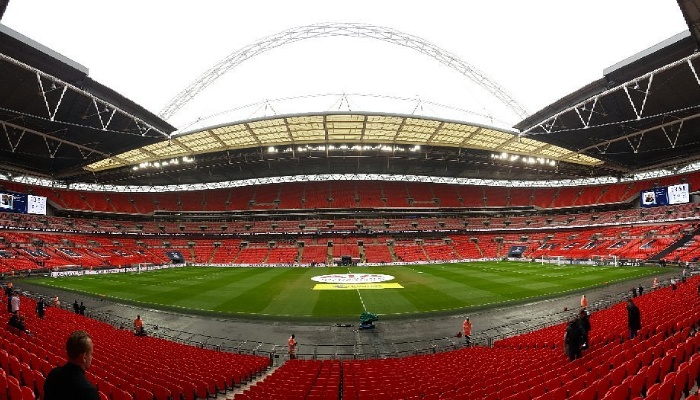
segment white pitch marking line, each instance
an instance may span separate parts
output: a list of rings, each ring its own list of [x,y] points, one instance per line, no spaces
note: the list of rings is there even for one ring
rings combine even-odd
[[[365,305],[364,301],[362,297],[359,289],[356,289],[357,293],[362,305],[365,312],[367,312],[367,309]],[[351,271],[348,267],[348,273],[351,274],[353,273]]]

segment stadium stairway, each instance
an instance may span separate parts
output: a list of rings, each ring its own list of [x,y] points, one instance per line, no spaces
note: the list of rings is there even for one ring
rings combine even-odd
[[[693,233],[683,235],[680,239],[673,243],[657,254],[649,258],[648,261],[653,262],[658,262],[669,254],[670,254],[677,249],[681,247],[693,239],[695,235],[700,234],[700,227],[697,227]]]
[[[642,313],[643,326],[637,338],[627,339],[626,302],[620,302],[610,308],[592,313],[590,346],[579,360],[569,361],[562,350],[562,339],[565,323],[496,342],[494,347],[476,346],[442,353],[395,358],[339,361],[291,360],[261,381],[234,395],[234,399],[411,399],[557,400],[570,398],[580,400],[630,400],[641,398],[656,400],[696,399],[697,385],[700,380],[700,336],[697,332],[700,322],[699,277],[695,277],[675,288],[664,287],[634,299]]]
[[[246,390],[262,381],[269,375],[275,372],[280,366],[274,366],[263,372],[258,376],[254,377],[254,378],[247,382],[241,383],[240,386],[235,387],[231,390],[225,393],[219,393],[215,398],[215,400],[232,400],[237,394],[245,392]]]

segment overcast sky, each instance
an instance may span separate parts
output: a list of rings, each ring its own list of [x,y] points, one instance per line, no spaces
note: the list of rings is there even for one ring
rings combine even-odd
[[[372,24],[414,35],[458,56],[463,61],[486,73],[490,79],[501,85],[531,113],[602,76],[603,69],[688,29],[675,0],[595,0],[572,2],[559,0],[441,1],[290,1],[220,1],[136,0],[105,1],[85,0],[11,0],[1,23],[89,68],[90,76],[157,114],[180,91],[224,57],[246,46],[290,28],[326,22]],[[282,102],[271,101],[268,108],[253,106],[211,119],[206,116],[269,99],[331,93],[361,93],[423,100],[417,112],[440,114],[442,108],[428,103],[437,103],[477,113],[453,117],[487,124],[478,114],[489,115],[495,124],[510,126],[521,120],[467,78],[433,59],[410,49],[368,38],[337,37],[312,39],[281,46],[246,61],[226,74],[169,120],[177,127],[192,129],[191,121],[201,118],[200,125],[299,111],[344,110],[411,113],[417,106],[416,100],[384,102],[349,96],[349,106],[337,96]]]

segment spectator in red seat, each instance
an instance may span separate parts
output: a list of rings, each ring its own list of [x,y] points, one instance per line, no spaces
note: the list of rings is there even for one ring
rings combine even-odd
[[[46,305],[44,301],[43,297],[40,297],[37,302],[36,307],[36,312],[39,318],[42,320],[45,314],[45,309]]]
[[[9,319],[8,324],[11,327],[17,327],[19,320],[19,316],[16,314],[12,314]]]
[[[30,332],[26,329],[25,318],[23,315],[13,314],[12,315],[9,321],[9,325],[12,327],[17,329],[21,333],[26,333],[30,334]]]
[[[30,333],[26,328],[25,320],[25,316],[24,315],[20,315],[17,324],[17,329],[21,332]]]
[[[63,366],[52,369],[48,375],[44,384],[44,400],[100,400],[97,388],[90,383],[85,376],[85,371],[90,367],[93,355],[93,343],[91,338],[86,331],[79,330],[72,333],[67,340],[66,346],[68,362]]]
[[[12,296],[11,301],[11,312],[14,314],[18,313],[20,308],[20,301],[19,294],[15,292]]]

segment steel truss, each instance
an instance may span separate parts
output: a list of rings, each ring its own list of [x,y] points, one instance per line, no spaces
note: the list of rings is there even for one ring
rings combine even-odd
[[[654,95],[654,79],[659,73],[668,71],[672,73],[683,69],[688,68],[694,77],[697,84],[700,85],[700,79],[692,62],[700,57],[700,53],[695,53],[689,56],[664,66],[593,96],[561,111],[537,123],[522,131],[520,135],[525,137],[529,136],[546,135],[611,126],[619,126],[638,121],[661,119],[663,122],[655,124],[649,128],[641,129],[610,139],[603,140],[577,150],[577,154],[585,154],[590,151],[594,150],[604,155],[612,143],[626,142],[634,154],[638,153],[646,135],[654,134],[663,135],[671,148],[675,148],[686,122],[700,117],[700,105],[690,105],[679,109],[667,110],[655,113],[650,113],[645,110],[648,100]],[[632,118],[622,117],[622,114],[607,112],[602,106],[602,101],[607,97],[618,96],[623,93],[632,112]],[[579,124],[562,123],[562,119],[577,121]],[[678,117],[682,113],[684,117]]]
[[[11,180],[16,182],[35,185],[86,191],[123,192],[164,192],[195,191],[292,182],[329,181],[385,181],[408,182],[439,183],[459,185],[507,187],[569,187],[610,184],[663,177],[673,175],[671,171],[655,171],[635,175],[629,178],[601,177],[578,179],[530,181],[508,180],[496,180],[465,178],[408,175],[372,174],[339,174],[305,175],[259,178],[211,183],[154,186],[150,185],[115,185],[88,183],[78,183],[66,184],[61,182],[23,176],[14,177],[0,174],[0,180]],[[676,173],[687,173],[700,170],[700,164],[695,166]]]
[[[386,42],[411,49],[429,56],[463,75],[487,91],[499,100],[520,118],[526,118],[529,114],[521,104],[515,100],[511,94],[481,71],[462,60],[457,56],[419,37],[390,28],[366,24],[346,23],[324,23],[298,27],[283,31],[255,42],[234,52],[205,72],[196,80],[178,94],[161,110],[160,115],[163,119],[169,119],[203,90],[214,82],[220,77],[243,62],[251,58],[280,46],[308,39],[337,36],[367,38]]]
[[[9,63],[31,72],[36,76],[37,88],[36,92],[29,90],[24,95],[36,94],[45,106],[45,113],[36,112],[29,114],[25,111],[0,108],[14,115],[27,116],[35,119],[56,122],[68,128],[76,127],[107,132],[124,133],[124,131],[111,129],[111,125],[116,115],[127,118],[133,122],[132,132],[142,136],[154,132],[166,139],[169,135],[136,116],[73,85],[10,57],[0,53],[0,61]],[[77,149],[85,160],[94,153],[106,158],[109,154],[88,146],[55,136],[56,133],[63,133],[65,129],[58,132],[40,132],[20,125],[10,120],[0,120],[0,135],[5,136],[10,146],[11,151],[16,151],[25,135],[32,135],[41,137],[46,144],[48,155],[52,158],[56,157],[61,146],[69,146]],[[70,121],[60,119],[58,112],[68,91],[88,99],[89,108],[84,110],[83,123],[77,123],[75,119]]]
[[[700,170],[700,161],[677,170],[663,170],[647,171],[622,178],[618,177],[600,177],[558,180],[497,180],[466,178],[409,175],[373,174],[333,174],[282,176],[232,181],[192,184],[158,186],[150,185],[115,185],[95,183],[77,183],[67,184],[63,182],[47,178],[24,175],[13,175],[9,173],[0,173],[0,180],[11,181],[31,185],[74,190],[108,192],[162,192],[195,191],[281,183],[319,181],[385,181],[439,183],[460,185],[507,187],[569,187],[612,184],[622,182],[630,182],[660,178],[678,174],[686,174]]]

